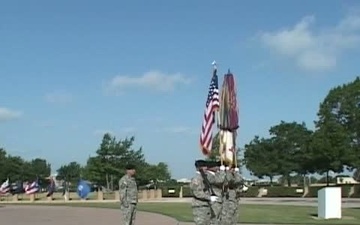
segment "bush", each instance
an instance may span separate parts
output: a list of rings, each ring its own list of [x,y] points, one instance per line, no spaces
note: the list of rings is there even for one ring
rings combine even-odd
[[[303,192],[297,192],[298,189],[303,189],[303,187],[288,187],[278,186],[275,186],[271,187],[267,187],[267,195],[263,196],[266,197],[301,197],[303,196]]]
[[[177,197],[178,199],[180,191],[180,186],[171,186],[167,187],[162,187],[162,197]],[[169,194],[169,190],[172,191],[172,190],[175,192],[170,192]]]
[[[360,185],[359,184],[355,185],[355,187],[354,194],[351,196],[349,197],[354,198],[360,198]]]
[[[189,186],[183,186],[183,197],[193,197],[192,193]]]
[[[246,192],[242,192],[241,195],[241,197],[257,197],[259,190],[259,188],[255,186],[250,186]]]
[[[317,198],[318,196],[318,191],[327,186],[312,186],[314,187],[309,187],[309,192],[306,196],[306,197],[311,198]],[[337,185],[334,187],[341,187],[342,191],[342,197],[345,198],[349,197],[350,190],[352,185]],[[356,194],[356,191],[355,192]]]

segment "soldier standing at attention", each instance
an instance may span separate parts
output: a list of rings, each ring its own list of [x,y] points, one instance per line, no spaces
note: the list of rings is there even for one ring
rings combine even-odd
[[[205,171],[207,167],[207,163],[203,160],[198,160],[194,163],[197,170],[196,175],[191,180],[190,189],[194,197],[192,201],[192,208],[194,219],[195,225],[209,225],[211,220],[214,215],[210,206],[214,202],[218,200],[218,197],[214,196],[211,196],[211,193],[209,185],[205,179],[204,181],[204,175],[206,179]]]
[[[240,194],[242,190],[243,186],[243,184],[241,176],[239,173],[239,168],[235,168],[235,166],[230,167],[232,168],[227,167],[226,170],[226,181],[227,179],[226,190],[227,188],[226,194],[224,197],[223,209],[222,214],[222,224],[227,225],[236,225],[237,223],[238,217],[238,213]]]
[[[221,219],[223,207],[223,188],[226,176],[225,170],[225,166],[221,165],[221,163],[219,162],[210,162],[209,161],[210,165],[207,171],[207,177],[217,197],[219,197],[219,201],[215,202],[212,204],[212,208],[216,217],[212,218],[211,223],[209,223],[213,225],[217,225],[221,224]]]
[[[135,166],[129,163],[126,167],[126,173],[119,181],[120,203],[120,208],[122,213],[123,225],[134,225],[135,223],[136,211],[136,207],[138,200],[138,193],[137,184],[134,177],[135,175]]]

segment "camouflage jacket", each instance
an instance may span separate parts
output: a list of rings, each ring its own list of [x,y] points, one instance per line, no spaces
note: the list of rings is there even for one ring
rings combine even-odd
[[[211,195],[209,191],[210,190],[207,190],[205,186],[204,181],[200,173],[201,172],[197,172],[195,177],[192,178],[190,184],[190,189],[193,195],[192,206],[209,206],[210,197]]]
[[[207,174],[207,178],[213,189],[215,193],[218,197],[221,197],[223,193],[223,191],[222,191],[226,176],[226,175],[225,171],[211,172],[213,171],[207,171],[206,174]]]
[[[124,175],[119,181],[119,186],[120,198],[121,204],[125,206],[132,203],[132,204],[136,204],[138,201],[138,193],[137,184],[134,177],[129,177],[128,175]]]
[[[230,200],[236,201],[239,199],[240,195],[243,185],[242,179],[241,175],[237,172],[226,171],[226,181],[227,199]]]

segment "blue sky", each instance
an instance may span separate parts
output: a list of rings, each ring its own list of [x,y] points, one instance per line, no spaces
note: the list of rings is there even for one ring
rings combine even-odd
[[[211,61],[217,60],[220,79],[229,67],[236,76],[240,109],[240,133],[238,142],[241,147],[257,135],[266,136],[270,126],[277,124],[279,120],[305,122],[312,128],[320,102],[331,87],[353,80],[357,75],[360,40],[360,14],[358,1],[293,1],[277,0],[267,4],[263,1],[182,1],[93,1],[89,0],[37,1],[13,0],[0,2],[0,145],[6,148],[9,153],[20,155],[28,159],[35,157],[46,157],[56,170],[60,165],[75,160],[82,163],[98,149],[103,133],[108,131],[120,138],[136,135],[136,147],[142,146],[148,161],[154,163],[161,161],[167,162],[176,178],[193,176],[193,161],[201,156],[199,147],[199,136],[205,102],[211,75]]]

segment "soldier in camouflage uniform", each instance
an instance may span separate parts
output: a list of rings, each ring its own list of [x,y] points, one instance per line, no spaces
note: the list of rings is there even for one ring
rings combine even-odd
[[[223,186],[225,181],[226,175],[225,170],[225,166],[221,165],[221,163],[219,162],[211,162],[211,166],[209,168],[207,172],[207,177],[217,197],[219,197],[219,201],[215,202],[212,204],[212,208],[214,212],[215,216],[212,220],[210,224],[214,225],[218,225],[222,224],[221,221],[222,212],[223,208],[222,202],[223,194]]]
[[[197,170],[195,177],[191,179],[190,188],[193,195],[192,205],[192,209],[194,218],[195,225],[209,225],[211,220],[214,215],[211,208],[211,204],[217,201],[219,197],[211,196],[210,191],[208,186],[207,188],[207,182],[202,175],[207,176],[201,172],[205,172],[207,166],[205,161],[201,160],[198,160],[194,163]]]
[[[240,195],[241,191],[242,191],[243,185],[242,179],[239,173],[239,169],[234,167],[228,168],[230,167],[226,167],[226,182],[225,189],[226,189],[223,201],[222,222],[223,225],[235,225],[237,224],[238,216],[238,211]]]
[[[130,164],[129,163],[126,167],[126,173],[119,181],[120,202],[121,204],[120,208],[122,213],[123,218],[123,225],[134,225],[135,223],[136,212],[136,208],[138,200],[138,193],[137,184],[134,177],[136,171],[135,170],[135,166]]]

